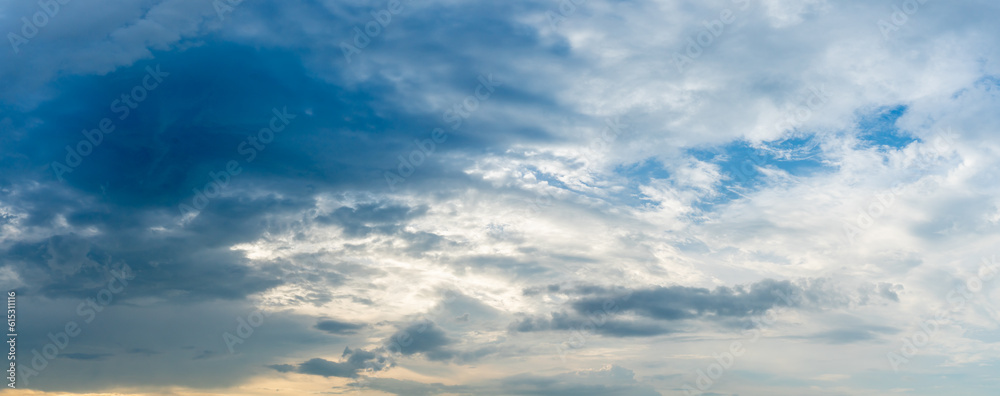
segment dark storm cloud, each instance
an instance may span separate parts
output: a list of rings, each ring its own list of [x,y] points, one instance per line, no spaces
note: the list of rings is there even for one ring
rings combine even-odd
[[[365,160],[351,157],[361,147],[337,141],[324,120],[301,120],[245,166],[244,174],[234,175],[225,196],[216,198],[179,232],[156,234],[149,229],[160,226],[172,227],[177,215],[176,204],[185,202],[210,179],[207,173],[221,169],[228,159],[246,159],[237,150],[246,135],[266,123],[273,102],[292,103],[293,110],[307,107],[337,120],[354,119],[366,129],[401,130],[385,123],[414,116],[392,115],[364,121],[373,112],[364,105],[381,91],[368,86],[364,93],[322,93],[316,87],[326,84],[306,78],[303,69],[288,57],[225,45],[208,50],[195,49],[162,55],[174,61],[170,79],[116,128],[72,173],[64,174],[67,185],[51,184],[17,189],[3,200],[21,213],[20,225],[46,229],[62,218],[74,228],[93,227],[105,234],[87,239],[93,252],[105,247],[114,259],[129,261],[140,272],[157,272],[144,262],[192,266],[193,272],[174,267],[169,276],[198,284],[227,272],[235,276],[224,277],[235,285],[216,284],[210,291],[196,285],[171,285],[172,281],[153,274],[161,290],[173,288],[229,298],[239,297],[274,286],[278,282],[252,278],[243,268],[240,254],[223,251],[230,245],[256,239],[277,216],[305,211],[314,205],[311,195],[320,191],[319,187],[376,181],[378,163],[360,173],[344,170],[323,174],[341,167],[335,164],[301,162],[305,158],[341,161],[356,166]],[[104,77],[75,77],[63,83],[65,94],[33,111],[48,121],[32,127],[47,136],[44,144],[25,139],[14,144],[28,154],[7,165],[32,170],[62,159],[65,144],[77,144],[82,138],[78,125],[87,125],[107,111],[97,101],[74,98],[74,94],[109,98],[141,76],[141,64]],[[376,230],[395,232],[402,227],[393,220],[406,220],[426,209],[417,208],[394,219],[396,207],[375,206],[341,210],[332,216],[349,232],[358,235]],[[438,236],[426,233],[405,234],[415,252],[430,249],[442,242]],[[28,259],[40,242],[20,242],[11,248],[11,257]],[[248,188],[279,191],[283,198],[272,195],[241,196]],[[113,245],[134,247],[134,251],[144,250],[136,263],[129,251],[106,248]],[[66,279],[66,284],[51,285],[45,289],[68,293],[74,289],[64,287],[80,279]],[[14,172],[0,177],[13,184],[28,173]],[[88,261],[78,258],[72,263],[61,264],[61,272]],[[208,256],[218,264],[206,266],[197,262]],[[381,143],[371,143],[371,151],[383,152]],[[47,172],[33,172],[42,180],[51,178]],[[335,128],[344,132],[359,128],[345,125]],[[391,133],[378,142],[392,145]],[[303,87],[292,96],[288,87]],[[154,282],[142,282],[136,293]],[[302,150],[313,150],[314,155],[303,155]]]
[[[186,298],[239,298],[279,285],[283,280],[265,271],[247,269],[243,254],[227,250],[234,244],[252,241],[282,225],[280,219],[314,208],[317,194],[359,189],[385,191],[383,171],[395,168],[397,154],[407,154],[414,139],[425,138],[430,130],[441,125],[441,112],[414,112],[407,102],[422,103],[429,93],[448,92],[458,100],[472,92],[481,73],[506,73],[495,60],[471,65],[462,45],[490,40],[495,51],[532,52],[541,42],[537,33],[509,18],[538,6],[502,3],[475,7],[434,5],[398,18],[391,27],[399,32],[422,31],[405,43],[388,34],[362,56],[382,63],[392,53],[405,67],[435,70],[417,85],[404,87],[378,73],[359,82],[353,70],[320,75],[309,69],[328,49],[303,54],[297,47],[261,46],[246,37],[224,42],[225,31],[199,38],[197,45],[159,46],[156,52],[133,48],[136,57],[105,74],[65,73],[45,84],[47,91],[59,93],[28,107],[1,103],[4,148],[0,171],[0,201],[14,210],[3,214],[3,223],[14,221],[30,235],[57,234],[51,237],[13,241],[5,248],[1,265],[13,267],[32,286],[51,296],[83,295],[87,285],[98,282],[111,264],[126,262],[141,276],[129,290],[129,296],[158,296],[179,292]],[[339,25],[334,21],[367,21],[369,8],[357,6],[332,12],[317,1],[245,4],[225,21],[230,26],[252,23],[268,36],[292,40],[314,34],[302,27]],[[317,220],[338,224],[351,237],[374,233],[395,234],[407,242],[406,252],[416,255],[448,245],[448,240],[428,232],[403,232],[404,223],[426,213],[427,207],[410,208],[385,202],[338,209]],[[504,126],[497,124],[455,131],[441,150],[476,153],[499,142],[515,142],[520,134],[537,140],[546,134],[515,127],[502,134],[489,132]],[[238,161],[242,170],[197,216],[178,228],[178,204],[187,203],[230,161]],[[420,176],[407,181],[405,188],[418,188],[420,177],[435,181],[436,187],[467,182],[468,177],[436,155],[419,168]],[[105,117],[112,121],[113,129],[58,182],[54,163],[67,164],[67,145],[72,152]],[[244,142],[269,122],[274,108],[286,110],[296,118],[264,148],[249,153]],[[162,71],[162,82],[126,113],[113,103],[142,83],[150,68]],[[537,106],[548,99],[508,85],[511,96],[496,92],[490,102]],[[153,7],[183,17],[174,24],[198,23],[210,8],[184,10],[182,1]],[[437,52],[434,63],[414,62],[411,53]],[[300,24],[277,23],[274,15],[295,15]],[[63,27],[50,30],[66,30],[81,20],[64,13]],[[441,15],[463,15],[452,25],[437,24]],[[341,58],[340,49],[331,45],[328,55]],[[51,45],[44,39],[31,44],[38,49]],[[45,61],[36,54],[25,54],[34,63]],[[87,53],[83,49],[61,55],[69,57]],[[350,36],[346,27],[333,38]],[[170,44],[163,36],[149,43]],[[53,232],[64,221],[70,228]],[[22,69],[2,68],[6,75]],[[174,26],[158,20],[162,28]]]
[[[98,277],[101,261],[90,256],[101,254],[106,261],[127,262],[143,276],[130,292],[136,295],[156,295],[178,289],[190,298],[240,298],[281,284],[277,278],[247,270],[241,253],[228,251],[229,246],[254,240],[278,226],[282,218],[314,208],[317,194],[355,189],[386,190],[382,172],[396,167],[395,153],[407,153],[414,139],[425,138],[429,130],[440,125],[440,113],[411,112],[400,100],[423,100],[420,88],[403,91],[393,82],[377,75],[361,82],[342,76],[318,76],[306,68],[311,61],[286,48],[225,43],[209,36],[200,45],[152,53],[154,59],[136,62],[102,75],[67,75],[48,84],[60,94],[25,112],[10,112],[3,130],[25,132],[3,135],[5,147],[20,155],[6,156],[1,168],[2,202],[15,210],[19,227],[40,231],[51,230],[63,221],[76,230],[91,228],[97,235],[59,231],[53,240],[18,240],[8,247],[3,263],[26,273],[26,279],[52,295],[71,295],[81,279]],[[392,26],[400,31],[431,26],[444,35],[421,35],[422,45],[442,52],[442,59],[465,59],[458,47],[436,43],[439,38],[472,42],[498,32],[517,33],[500,39],[498,50],[522,51],[539,44],[537,34],[503,17],[526,11],[523,5],[489,5],[486,10],[435,6],[435,12],[454,13],[472,12],[483,21],[464,20],[446,31],[426,9]],[[385,203],[370,203],[337,210],[318,220],[340,225],[348,235],[360,237],[373,233],[395,234],[407,243],[405,251],[415,256],[451,244],[436,233],[403,231],[405,222],[423,214],[427,208],[411,208]],[[212,180],[208,173],[223,170],[228,161],[238,161],[242,170],[197,216],[178,229],[179,204],[187,203]],[[58,183],[52,164],[67,162],[67,150],[86,140],[81,131],[94,129],[104,117],[113,121],[114,129]],[[240,150],[248,136],[267,124],[274,108],[286,109],[297,118],[264,149],[250,154]],[[126,115],[110,110],[111,104],[143,81],[149,67],[158,67],[168,76]],[[460,73],[440,73],[441,79],[427,80],[425,89],[468,94],[486,65],[474,65]],[[465,135],[459,130],[446,142],[449,153],[478,152],[496,142],[516,139],[511,133]],[[437,163],[445,157],[436,155],[420,167],[420,173],[440,186],[468,179],[459,167]],[[88,253],[61,264],[42,264],[39,250],[51,243],[64,248],[69,238]],[[267,13],[267,29],[288,30],[273,37],[294,36],[298,26],[274,25],[269,16],[288,7],[241,5],[245,22]],[[535,104],[541,99],[522,92],[521,96],[504,99],[499,93],[490,101]],[[298,10],[322,10],[318,3],[304,2],[291,7]],[[343,17],[320,11],[303,14],[328,18]],[[421,188],[416,176],[405,188]],[[386,37],[386,47],[402,45]],[[538,272],[528,264],[518,271]],[[4,213],[6,223],[15,214]],[[68,274],[78,265],[83,271]],[[377,55],[374,47],[365,54]]]
[[[117,203],[144,206],[174,206],[192,195],[192,190],[209,182],[208,172],[223,169],[228,160],[239,160],[246,174],[235,175],[237,184],[245,185],[250,178],[260,183],[282,175],[325,185],[366,182],[381,156],[368,155],[405,136],[419,116],[389,113],[376,116],[370,104],[393,91],[391,87],[367,86],[350,91],[310,77],[293,54],[270,50],[254,50],[225,43],[157,55],[157,64],[170,76],[123,120],[109,110],[109,104],[144,78],[146,62],[103,76],[73,77],[59,83],[63,95],[38,107],[30,115],[47,120],[31,129],[48,138],[41,145],[28,139],[17,143],[37,168],[56,161],[65,162],[65,145],[75,146],[84,137],[79,130],[94,128],[102,117],[110,117],[117,127],[72,172],[62,175],[71,186]],[[262,150],[251,150],[241,143],[269,122],[273,108],[286,109],[296,118]],[[351,133],[374,130],[384,133],[383,139],[360,141],[351,139]],[[290,187],[305,193],[305,185],[274,180],[287,192]],[[302,114],[308,108],[317,116]]]

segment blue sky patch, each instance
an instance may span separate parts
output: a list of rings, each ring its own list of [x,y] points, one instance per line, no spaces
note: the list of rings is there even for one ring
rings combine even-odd
[[[903,148],[918,140],[907,133],[900,130],[896,124],[899,119],[907,112],[908,108],[905,104],[892,107],[882,107],[870,113],[861,116],[858,123],[858,129],[860,132],[857,138],[865,145],[878,148],[882,150],[895,150]]]
[[[736,199],[749,192],[755,191],[768,183],[761,168],[776,168],[796,177],[810,177],[820,172],[832,170],[822,159],[822,149],[816,135],[802,135],[774,141],[764,142],[757,146],[743,140],[734,142],[721,146],[691,149],[686,152],[698,160],[718,165],[725,178],[719,189],[720,195],[705,204],[709,206],[727,202]]]

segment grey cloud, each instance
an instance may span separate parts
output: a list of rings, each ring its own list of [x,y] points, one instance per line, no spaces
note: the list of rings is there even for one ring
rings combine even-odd
[[[548,292],[549,293],[554,293],[560,291],[560,285],[556,284],[553,284],[545,286],[539,286],[522,289],[522,295],[527,296],[533,296]]]
[[[307,200],[287,200],[269,196],[239,201],[219,198],[184,229],[159,233],[151,231],[162,219],[158,213],[139,211],[131,208],[103,213],[98,233],[86,236],[70,232],[39,240],[18,240],[4,247],[5,254],[0,257],[0,264],[16,269],[30,288],[36,288],[51,297],[71,296],[83,297],[101,282],[105,281],[109,269],[128,264],[138,276],[128,286],[128,297],[161,296],[170,295],[175,299],[238,298],[276,286],[281,283],[269,275],[246,267],[244,254],[228,249],[232,244],[256,238],[270,228],[259,220],[265,217],[279,215],[286,211],[299,211],[313,204]],[[68,219],[76,223],[81,207],[62,210]],[[84,228],[92,225],[80,222],[77,227]]]
[[[315,358],[294,366],[286,364],[269,365],[272,369],[283,372],[293,371],[305,374],[354,378],[363,370],[379,371],[395,365],[395,358],[402,356],[421,356],[430,361],[464,363],[477,361],[484,357],[496,354],[500,351],[498,343],[461,348],[458,341],[450,336],[446,331],[429,320],[423,319],[400,328],[389,337],[382,341],[382,345],[371,350],[346,348],[342,356],[348,358],[340,363],[319,358]],[[354,325],[331,321],[322,321],[325,327],[340,329]]]
[[[327,319],[328,320],[323,320],[317,323],[316,328],[323,331],[334,334],[355,334],[360,329],[364,328],[365,326],[361,324],[350,323]]]
[[[449,337],[444,330],[429,321],[422,321],[408,326],[395,333],[386,341],[385,348],[392,352],[398,352],[406,356],[420,353],[424,355],[430,360],[444,361],[456,357],[456,352],[449,347],[457,342]]]
[[[775,308],[822,309],[848,306],[852,304],[864,305],[874,298],[882,298],[888,301],[899,301],[890,284],[862,285],[854,295],[838,289],[825,279],[796,282],[766,279],[753,284],[711,289],[680,286],[634,289],[610,288],[597,285],[582,285],[559,289],[549,288],[551,293],[559,293],[576,298],[567,304],[573,310],[554,312],[547,316],[523,315],[508,326],[511,332],[522,332],[583,330],[614,337],[637,337],[661,335],[680,331],[678,326],[664,323],[694,320],[711,320],[729,327],[743,327],[749,325],[747,320]],[[542,292],[542,288],[527,289],[531,296]],[[620,318],[626,313],[637,317],[626,319]]]
[[[602,312],[609,301],[619,306],[621,311],[629,311],[647,317],[668,321],[697,318],[710,316],[719,317],[743,317],[761,314],[774,307],[781,305],[797,306],[799,302],[794,296],[802,294],[803,290],[789,281],[764,280],[748,286],[720,287],[713,290],[680,286],[650,288],[630,291],[626,294],[614,294],[600,298],[588,297],[572,303],[573,308],[580,313]]]
[[[358,371],[363,369],[363,367],[353,365],[347,362],[343,363],[333,362],[318,358],[314,358],[299,365],[298,372],[305,374],[317,375],[327,377],[333,376],[338,377],[352,378],[357,376]]]
[[[291,372],[328,377],[357,378],[362,371],[369,370],[379,371],[392,365],[386,357],[367,350],[346,348],[341,356],[347,358],[340,362],[335,362],[320,358],[314,358],[297,365],[283,364],[267,365],[273,370],[284,373]]]

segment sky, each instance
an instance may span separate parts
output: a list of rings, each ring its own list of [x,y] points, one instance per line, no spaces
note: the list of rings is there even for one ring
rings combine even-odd
[[[997,395],[1000,355],[1000,141],[1000,3],[986,0],[505,0],[2,0],[0,12],[0,158],[0,289],[7,294],[16,375],[3,381],[9,395],[742,395]]]

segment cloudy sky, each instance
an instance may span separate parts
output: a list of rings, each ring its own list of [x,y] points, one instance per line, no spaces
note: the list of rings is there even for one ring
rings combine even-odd
[[[1000,5],[991,0],[505,0],[10,0],[0,1],[0,29],[8,40],[0,51],[0,285],[16,294],[17,375],[12,395],[326,395],[996,395],[1000,385],[1000,275],[1000,133]]]

